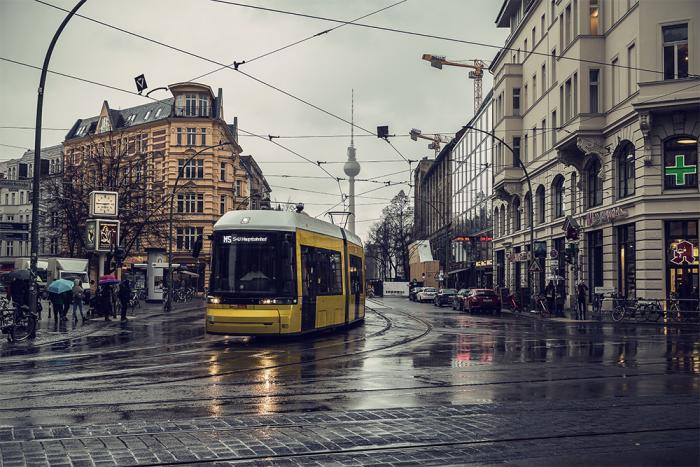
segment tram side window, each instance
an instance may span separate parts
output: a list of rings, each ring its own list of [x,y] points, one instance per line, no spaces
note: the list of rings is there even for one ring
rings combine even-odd
[[[303,296],[314,295],[319,296],[326,295],[342,295],[342,264],[340,252],[331,250],[306,246],[301,246],[302,264]]]
[[[350,273],[351,293],[363,293],[362,266],[362,260],[359,256],[350,255]]]

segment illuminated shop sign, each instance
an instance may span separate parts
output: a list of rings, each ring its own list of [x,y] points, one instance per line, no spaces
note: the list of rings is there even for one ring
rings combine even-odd
[[[458,242],[472,242],[470,241],[479,242],[489,242],[493,240],[493,237],[489,236],[457,236],[453,238],[453,241]]]
[[[696,256],[695,247],[690,241],[684,240],[679,240],[671,244],[671,248],[672,258],[669,260],[676,265],[689,264],[694,264],[696,261]]]

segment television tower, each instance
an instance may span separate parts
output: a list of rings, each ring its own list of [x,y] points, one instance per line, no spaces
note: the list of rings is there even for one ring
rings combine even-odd
[[[349,203],[348,230],[355,234],[355,178],[360,172],[361,167],[360,166],[356,159],[356,150],[354,146],[354,89],[352,90],[351,107],[351,140],[350,145],[347,149],[348,160],[344,165],[344,172],[349,179],[349,193],[348,197]]]

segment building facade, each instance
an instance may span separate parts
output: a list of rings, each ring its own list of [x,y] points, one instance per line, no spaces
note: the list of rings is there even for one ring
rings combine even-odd
[[[271,188],[264,176],[262,170],[251,155],[240,155],[242,165],[246,172],[248,180],[248,193],[246,194],[247,200],[247,209],[258,210],[267,210],[271,209],[271,205],[270,198]]]
[[[451,259],[452,188],[451,169],[451,153],[455,139],[444,146],[434,160],[425,158],[420,161],[414,174],[414,232],[413,239],[418,240],[429,240],[432,251],[433,258],[440,262],[440,271],[437,278],[441,285],[447,285],[449,279],[447,272]]]
[[[452,168],[451,172],[453,192],[452,203],[452,260],[449,274],[458,288],[468,287],[489,288],[493,286],[492,249],[493,232],[492,227],[492,167],[494,142],[489,133],[492,129],[491,91],[485,97],[475,116],[468,122],[467,127],[477,128],[482,131],[467,128],[455,143],[452,152]]]
[[[30,227],[32,219],[32,194],[34,159],[34,151],[28,151],[18,158],[0,162],[0,242],[0,270],[12,270],[16,259],[30,257]],[[51,178],[60,177],[62,158],[62,146],[58,145],[41,149],[41,174],[39,242],[39,256],[58,256],[59,250],[61,229],[48,201],[46,185]]]
[[[167,248],[168,213],[172,199],[174,215],[173,244],[174,262],[199,272],[200,285],[204,285],[205,265],[209,263],[210,247],[209,238],[213,225],[224,211],[248,207],[249,177],[240,157],[241,148],[237,142],[235,125],[227,125],[224,119],[222,90],[216,96],[208,86],[196,83],[178,83],[169,86],[172,98],[118,111],[111,109],[105,100],[98,116],[77,120],[64,142],[64,175],[71,180],[72,197],[85,200],[80,206],[80,216],[87,216],[86,195],[93,190],[119,191],[120,197],[121,245],[130,252],[125,264],[145,262],[147,248]],[[82,248],[83,235],[76,231],[68,246],[73,254],[90,254]],[[198,237],[203,237],[203,246],[199,261],[192,259],[191,250]],[[64,219],[70,231],[70,213],[66,211]],[[183,174],[178,183],[177,192],[173,193],[179,171]]]
[[[494,155],[494,274],[500,287],[542,290],[550,279],[556,281],[571,306],[576,282],[585,281],[592,293],[596,286],[611,288],[628,297],[668,299],[675,294],[698,294],[698,222],[700,218],[700,196],[697,172],[700,95],[700,48],[696,46],[700,10],[694,1],[507,0],[502,5],[495,24],[512,32],[490,66],[494,74],[493,109],[495,134],[509,145],[496,144]],[[534,228],[535,255],[530,255],[530,225]],[[527,168],[531,184],[517,163],[518,156]],[[573,235],[566,235],[564,225],[578,227]],[[540,257],[533,266],[532,256]]]

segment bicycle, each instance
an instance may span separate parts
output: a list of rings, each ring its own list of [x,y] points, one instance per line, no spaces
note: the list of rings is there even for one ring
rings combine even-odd
[[[544,318],[545,319],[551,317],[551,312],[548,306],[547,297],[543,294],[539,294],[536,299],[537,312],[540,318]]]
[[[643,299],[640,299],[637,304],[637,320],[641,322],[645,320],[650,322],[654,322],[658,321],[662,314],[661,308],[658,302],[652,301],[643,301]]]
[[[0,329],[3,334],[6,334],[9,342],[15,342],[22,341],[35,336],[36,328],[36,317],[30,313],[28,305],[22,306],[17,309],[13,309],[9,302],[4,298],[0,300]]]
[[[637,300],[624,297],[620,297],[617,295],[613,295],[614,305],[613,309],[611,314],[613,321],[620,322],[628,315],[632,317],[637,317]]]
[[[523,311],[523,307],[521,303],[519,301],[515,293],[511,293],[508,297],[508,303],[510,307],[511,311],[515,312],[520,313]]]

